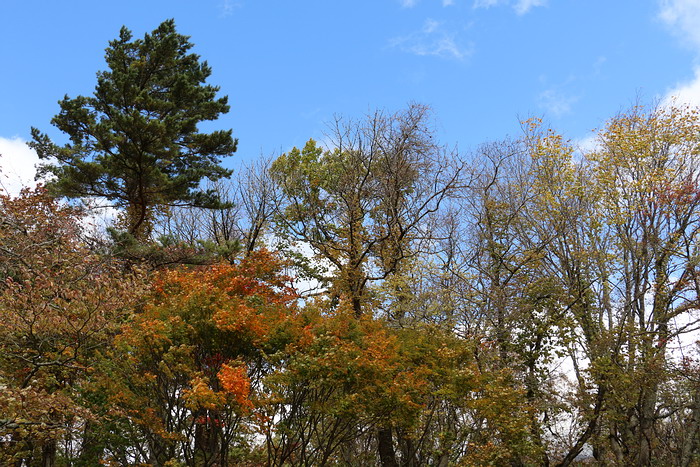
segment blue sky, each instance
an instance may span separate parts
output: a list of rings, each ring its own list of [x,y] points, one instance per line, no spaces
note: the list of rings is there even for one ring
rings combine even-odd
[[[195,51],[214,68],[209,82],[221,86],[221,93],[228,95],[232,110],[212,126],[232,129],[240,141],[238,154],[227,165],[286,150],[311,138],[322,139],[326,124],[335,114],[355,119],[377,108],[395,111],[414,101],[433,106],[440,141],[466,152],[482,143],[519,134],[519,119],[537,115],[571,139],[583,141],[592,130],[640,97],[646,102],[679,94],[684,101],[700,104],[700,0],[260,0],[123,0],[118,2],[3,0],[0,9],[0,166],[6,176],[30,174],[34,156],[23,146],[33,125],[63,143],[63,137],[48,122],[58,110],[57,101],[64,96],[88,95],[94,88],[96,71],[104,69],[103,50],[124,24],[140,37],[166,19],[174,18],[180,33],[191,36]]]

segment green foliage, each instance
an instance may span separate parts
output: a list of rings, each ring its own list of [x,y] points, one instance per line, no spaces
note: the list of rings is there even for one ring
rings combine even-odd
[[[213,180],[230,176],[230,171],[219,166],[220,158],[235,153],[236,142],[231,136],[231,131],[199,132],[198,123],[215,119],[229,110],[226,97],[216,97],[219,88],[205,83],[212,69],[189,50],[193,47],[188,37],[178,34],[173,20],[168,20],[142,39],[133,39],[130,31],[123,27],[117,40],[111,41],[105,55],[108,70],[99,72],[94,95],[89,97],[65,98],[59,102],[61,109],[51,123],[69,136],[70,142],[63,146],[56,145],[44,134],[32,128],[33,140],[30,144],[44,161],[39,173],[45,177],[52,193],[73,198],[82,197],[102,197],[125,209],[122,219],[123,225],[131,234],[143,239],[148,237],[156,210],[177,203],[201,206],[216,206],[218,201],[214,193],[199,190],[199,183],[204,177]]]
[[[131,264],[135,264],[155,270],[176,265],[197,265],[212,264],[222,261],[233,262],[241,250],[240,242],[234,240],[217,242],[207,240],[199,240],[194,243],[189,243],[182,241],[176,241],[170,236],[161,236],[156,241],[142,242],[129,233],[111,227],[106,230],[110,237],[110,242],[107,246],[113,256],[127,261]]]

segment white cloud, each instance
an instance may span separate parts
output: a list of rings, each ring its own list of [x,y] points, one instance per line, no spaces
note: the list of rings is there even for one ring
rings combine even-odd
[[[27,146],[25,141],[17,137],[9,139],[0,137],[0,190],[14,196],[18,195],[21,189],[25,187],[35,187],[38,183],[34,180],[36,172],[35,165],[40,161],[35,151]]]
[[[16,197],[23,188],[35,188],[39,183],[35,181],[36,165],[40,160],[36,152],[32,149],[20,138],[6,138],[0,137],[0,193]],[[106,200],[95,199],[88,201],[84,201],[89,209],[89,215],[81,220],[82,226],[95,233],[104,233],[107,226],[113,224],[118,212]]]
[[[672,89],[668,91],[663,99],[663,103],[670,104],[675,103],[682,104],[686,104],[694,106],[700,106],[700,67],[695,67],[694,73],[694,77],[689,81],[676,84]]]
[[[242,8],[243,4],[241,2],[237,2],[232,0],[223,0],[220,6],[220,17],[228,17],[232,15],[235,9]]]
[[[700,49],[700,18],[700,2],[697,0],[661,0],[660,5],[659,18],[668,25],[671,31],[680,36],[681,40],[690,46]]]
[[[587,136],[577,139],[573,141],[572,146],[581,154],[587,154],[592,152],[600,148],[600,142],[596,131],[591,131]]]
[[[570,113],[572,109],[573,104],[578,101],[578,97],[565,94],[555,89],[551,88],[542,92],[538,97],[539,105],[556,117],[560,117]]]
[[[449,59],[462,60],[473,54],[473,44],[469,43],[465,45],[459,41],[456,34],[447,30],[443,23],[429,18],[425,22],[420,31],[404,36],[394,38],[390,42],[390,47],[396,47],[405,52],[420,56],[434,56]]]
[[[700,59],[700,21],[700,2],[696,0],[660,0],[659,17],[668,27],[671,32],[675,35],[687,46],[695,51],[696,59]],[[674,103],[700,106],[700,66],[696,66],[694,70],[694,76],[688,81],[676,83],[666,94],[663,99],[666,104]]]
[[[517,15],[523,15],[529,12],[533,7],[546,6],[548,0],[513,0],[515,1],[507,0],[474,0],[473,7],[474,9],[483,8],[489,8],[502,5],[510,5]]]
[[[532,8],[536,7],[545,6],[547,2],[546,0],[518,0],[513,7],[517,15],[523,15],[530,11]]]
[[[454,0],[442,0],[442,3],[443,7],[451,6],[454,5]]]

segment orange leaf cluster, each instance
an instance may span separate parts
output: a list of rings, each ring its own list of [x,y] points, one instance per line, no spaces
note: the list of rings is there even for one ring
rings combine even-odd
[[[223,364],[218,374],[219,380],[225,392],[233,396],[239,406],[250,409],[254,407],[249,399],[250,389],[250,380],[248,379],[246,367],[244,365],[232,366],[227,364]]]

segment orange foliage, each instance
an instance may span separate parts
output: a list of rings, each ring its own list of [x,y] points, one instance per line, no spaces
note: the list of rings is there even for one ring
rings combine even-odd
[[[250,381],[247,375],[247,370],[244,365],[234,366],[223,364],[218,374],[218,377],[225,392],[233,396],[239,406],[252,409],[253,405],[249,399],[250,389]]]
[[[123,329],[116,341],[124,357],[123,379],[125,384],[106,389],[111,392],[124,394],[110,399],[122,407],[122,413],[148,433],[156,436],[164,443],[178,442],[175,434],[186,432],[196,425],[199,441],[219,437],[220,443],[242,430],[249,416],[256,417],[251,391],[254,385],[247,374],[256,375],[258,385],[261,372],[257,358],[263,351],[283,349],[289,339],[283,330],[292,326],[297,313],[295,307],[296,293],[288,285],[290,280],[279,273],[281,263],[270,252],[260,252],[236,264],[218,264],[194,268],[181,268],[160,272],[154,281],[151,294],[142,310]],[[172,410],[163,407],[177,407]]]

